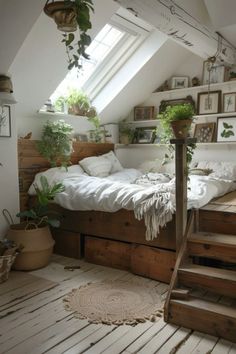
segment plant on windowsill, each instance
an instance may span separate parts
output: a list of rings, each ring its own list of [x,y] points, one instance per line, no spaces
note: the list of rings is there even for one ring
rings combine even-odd
[[[50,186],[45,176],[41,176],[40,181],[40,185],[34,185],[36,193],[36,201],[32,207],[24,211],[17,214],[17,216],[25,219],[25,221],[19,224],[14,224],[9,222],[10,226],[7,235],[7,239],[13,241],[18,245],[21,245],[23,248],[21,252],[17,257],[13,267],[18,270],[31,270],[40,268],[46,266],[49,262],[53,249],[54,243],[49,226],[58,227],[60,226],[59,214],[49,208],[50,202],[54,200],[55,196],[59,193],[63,192],[65,188],[62,183],[55,183],[54,185]]]
[[[72,88],[69,92],[68,96],[65,97],[65,101],[68,107],[68,113],[70,114],[82,116],[95,116],[96,114],[96,110],[92,107],[88,96],[83,92],[79,90],[73,89]]]
[[[45,14],[53,18],[57,25],[58,30],[65,32],[62,34],[63,38],[62,41],[65,45],[68,58],[68,69],[70,70],[75,67],[75,68],[80,69],[81,67],[81,57],[84,57],[85,59],[89,59],[89,55],[85,51],[91,42],[91,37],[87,33],[88,30],[91,29],[90,12],[94,12],[94,9],[92,0],[67,0],[61,1],[47,0],[44,9]],[[78,27],[80,35],[78,41],[74,34]]]
[[[47,159],[50,163],[52,168],[59,165],[66,167],[70,164],[70,156],[73,150],[72,145],[72,140],[71,136],[73,129],[71,125],[64,122],[64,120],[60,120],[53,122],[49,121],[44,125],[41,140],[37,142],[37,148],[41,155]]]
[[[168,144],[169,154],[165,154],[165,157],[163,163],[167,163],[171,159],[173,158],[174,150],[174,146],[169,143],[170,139],[174,137],[178,139],[184,139],[188,137],[191,125],[194,119],[194,108],[191,104],[187,103],[185,104],[181,104],[167,107],[164,112],[158,114],[157,118],[159,118],[161,122],[161,131],[159,132],[157,127],[157,135],[161,135],[161,142]],[[187,146],[187,164],[189,165],[192,160],[192,158],[196,144],[192,143]]]

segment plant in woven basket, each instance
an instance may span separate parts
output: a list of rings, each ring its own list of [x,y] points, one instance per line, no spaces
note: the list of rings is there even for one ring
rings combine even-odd
[[[50,163],[53,168],[59,164],[62,166],[67,167],[70,162],[70,155],[72,151],[72,142],[71,135],[73,131],[72,126],[66,123],[62,119],[54,122],[48,121],[44,126],[41,140],[37,144],[37,148],[41,155],[47,159]]]
[[[73,89],[72,88],[69,92],[68,96],[65,99],[66,102],[68,106],[68,112],[72,114],[84,116],[86,116],[91,107],[91,104],[89,99],[87,95],[83,92],[79,90]]]
[[[87,47],[91,42],[91,37],[87,33],[88,30],[91,29],[90,12],[94,12],[93,4],[92,0],[67,0],[61,1],[47,0],[47,1],[44,7],[44,11],[47,15],[55,20],[58,29],[63,32],[62,37],[63,35],[62,43],[64,43],[66,48],[66,52],[68,57],[68,69],[76,68],[81,69],[81,57],[84,57],[85,59],[89,59],[89,55],[85,52]],[[74,32],[78,29],[79,31],[79,37],[77,40]]]
[[[49,225],[53,227],[59,227],[60,225],[59,214],[53,210],[49,209],[49,203],[54,200],[55,196],[59,193],[63,192],[66,189],[62,183],[55,183],[54,185],[50,186],[45,176],[40,176],[40,187],[36,183],[34,186],[36,193],[36,200],[35,205],[31,208],[17,214],[17,217],[20,217],[26,219],[26,224],[25,228],[28,229],[33,228],[37,228],[42,226]]]

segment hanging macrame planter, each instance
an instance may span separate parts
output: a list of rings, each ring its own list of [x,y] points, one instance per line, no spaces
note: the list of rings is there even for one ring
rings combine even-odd
[[[75,3],[70,1],[64,2],[66,1],[54,1],[50,2],[50,0],[48,0],[44,6],[44,10],[45,14],[54,19],[54,20],[57,25],[58,30],[62,31],[63,32],[75,32],[77,29],[76,12]]]

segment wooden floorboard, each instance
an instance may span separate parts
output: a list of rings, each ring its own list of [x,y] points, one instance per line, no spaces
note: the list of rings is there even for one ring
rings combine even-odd
[[[146,322],[133,327],[126,325],[121,326],[96,324],[91,324],[86,320],[80,320],[74,317],[72,313],[65,310],[62,303],[62,299],[71,289],[92,281],[98,281],[108,279],[119,279],[138,282],[142,285],[154,284],[162,295],[163,302],[169,285],[152,280],[149,280],[132,274],[128,272],[87,263],[82,260],[77,260],[54,255],[52,261],[48,267],[30,273],[20,272],[11,272],[9,280],[4,283],[0,284],[0,354],[41,354],[45,353],[52,354],[77,354],[81,353],[92,354],[98,354],[102,353],[109,354],[132,354],[136,353],[143,354],[159,353],[161,354],[176,353],[180,354],[199,353],[203,354],[208,353],[218,354],[225,353],[236,354],[236,345],[228,341],[224,340],[188,329],[165,323],[162,318],[158,318],[157,322]],[[204,296],[214,302],[227,303],[228,299],[224,296],[220,296],[207,292]],[[80,269],[69,271],[63,268],[69,265],[80,265]]]

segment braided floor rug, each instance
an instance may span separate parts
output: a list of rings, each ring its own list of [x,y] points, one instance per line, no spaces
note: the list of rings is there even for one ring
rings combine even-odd
[[[155,321],[157,317],[161,317],[162,307],[161,294],[159,294],[155,285],[143,284],[136,283],[132,281],[106,280],[108,281],[93,283],[89,283],[77,289],[73,289],[63,300],[66,310],[73,311],[75,316],[81,319],[87,319],[92,323],[97,323],[121,325],[123,324],[134,325],[141,322],[145,322],[146,320]]]

